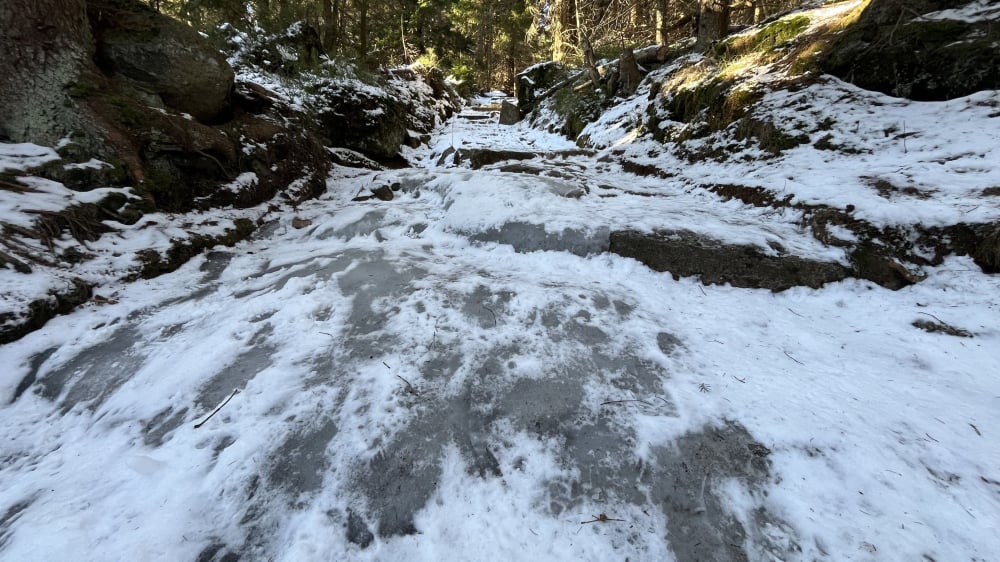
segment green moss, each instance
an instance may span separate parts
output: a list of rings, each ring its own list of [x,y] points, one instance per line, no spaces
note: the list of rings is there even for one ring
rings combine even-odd
[[[719,43],[714,50],[715,57],[729,57],[740,56],[750,53],[758,53],[771,50],[793,39],[803,32],[809,26],[810,20],[807,15],[798,15],[793,17],[783,18],[765,26],[755,33],[751,34],[744,34],[729,38]]]
[[[702,123],[706,128],[702,131],[706,134],[726,129],[731,124],[743,117],[754,104],[761,99],[762,93],[754,88],[744,87],[733,87],[733,82],[719,79],[701,83],[694,87],[678,90],[665,104],[674,120],[686,123]],[[655,128],[655,122],[651,128]]]
[[[577,92],[572,88],[567,87],[558,91],[553,98],[553,111],[562,118],[563,123],[561,132],[568,137],[575,138],[580,134],[587,124],[595,120],[599,115],[605,99],[603,92],[589,89],[583,92]]]

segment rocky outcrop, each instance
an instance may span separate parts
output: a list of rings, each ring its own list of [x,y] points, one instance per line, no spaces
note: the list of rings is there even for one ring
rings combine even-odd
[[[92,292],[92,286],[79,278],[72,278],[62,283],[61,287],[52,289],[47,296],[29,303],[22,317],[12,313],[0,314],[0,344],[12,342],[35,330],[41,328],[48,320],[57,315],[66,314],[89,300]]]
[[[516,95],[519,108],[526,114],[533,110],[538,104],[551,94],[551,90],[567,80],[568,72],[562,64],[553,61],[532,65],[517,75],[516,80]]]
[[[768,255],[753,246],[729,245],[686,231],[647,233],[629,230],[612,232],[610,236],[610,252],[635,259],[657,271],[670,272],[675,278],[698,275],[705,284],[729,284],[736,287],[763,288],[780,291],[797,286],[806,286],[814,288],[849,277],[851,273],[846,267],[836,263],[812,260],[790,255]]]
[[[151,101],[192,116],[200,122],[218,121],[229,109],[229,97],[234,81],[234,73],[220,52],[212,47],[192,28],[178,21],[165,17],[130,0],[90,0],[87,5],[89,21],[97,48],[95,58],[99,68],[109,77],[120,79],[135,85],[142,92],[159,98]]]
[[[454,89],[446,83],[439,70],[432,69],[422,74],[410,69],[398,69],[383,75],[381,87],[375,88],[357,81],[323,80],[310,87],[313,98],[309,103],[320,124],[319,131],[328,144],[357,151],[379,160],[388,160],[398,156],[402,146],[416,147],[429,140],[431,131],[454,113],[460,104]]]
[[[975,22],[963,21],[934,13],[968,4],[967,0],[887,0],[880,2],[871,2],[854,25],[843,32],[824,58],[822,65],[825,71],[864,88],[914,100],[929,101],[945,100],[965,96],[977,91],[1000,88],[1000,51],[996,47],[1000,34],[994,17]]]
[[[377,158],[391,158],[397,155],[407,136],[406,105],[402,100],[391,96],[385,91],[366,87],[362,84],[329,81],[316,86],[314,92],[318,98],[316,111],[325,140],[332,146],[349,148]]]

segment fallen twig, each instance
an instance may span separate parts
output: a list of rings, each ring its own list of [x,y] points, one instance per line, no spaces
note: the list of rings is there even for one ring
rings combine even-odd
[[[969,424],[973,429],[977,435],[982,436],[982,434],[980,431],[974,424],[970,423]]]
[[[944,322],[944,321],[937,317],[929,313],[919,311],[916,313],[925,315],[935,319],[936,320],[940,323],[946,325],[948,324]]]
[[[804,318],[804,316],[796,312],[790,308],[786,308],[795,315]]]
[[[735,376],[732,376],[734,379],[741,383],[746,384],[746,379],[741,379]]]
[[[197,429],[203,426],[227,404],[228,404],[235,395],[239,393],[239,389],[234,389],[228,398],[223,402],[201,422],[195,425],[194,428]]]
[[[603,402],[600,405],[620,404],[621,403],[638,402],[644,404],[648,406],[653,406],[650,404],[642,400],[638,399],[627,399],[625,400],[614,400]]]
[[[612,518],[608,517],[605,513],[601,513],[600,515],[594,516],[593,515],[594,519],[587,521],[580,522],[582,524],[586,524],[591,523],[600,522],[604,523],[613,521],[624,522],[626,521],[622,519]]]
[[[407,385],[407,392],[419,397],[419,392],[415,388],[408,380],[401,376],[397,374],[396,376],[401,380]]]
[[[497,324],[497,319],[496,314],[491,308],[484,306],[486,305],[481,305],[484,309],[490,312],[493,317],[494,325],[495,327]]]
[[[804,366],[804,363],[796,359],[787,352],[785,351],[783,351],[784,355],[785,355],[792,360],[797,363]]]

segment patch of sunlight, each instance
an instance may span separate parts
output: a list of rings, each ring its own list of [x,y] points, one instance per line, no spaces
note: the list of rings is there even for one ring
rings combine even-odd
[[[625,135],[617,140],[613,145],[617,147],[632,143],[643,135],[645,131],[643,128],[639,127],[640,128],[635,128]]]
[[[754,75],[763,73],[767,71],[767,67],[781,55],[769,52],[752,52],[724,62],[718,75],[725,79],[730,79],[752,74]]]
[[[827,5],[810,12],[811,22],[809,31],[839,31],[856,22],[860,15],[870,4],[871,0],[850,0]]]
[[[717,69],[708,59],[705,59],[694,65],[686,67],[672,74],[663,87],[663,91],[671,92],[683,89],[691,89],[696,87],[707,79],[714,76]]]

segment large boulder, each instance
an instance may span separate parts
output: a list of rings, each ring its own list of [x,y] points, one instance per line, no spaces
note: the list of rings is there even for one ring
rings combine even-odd
[[[191,115],[200,122],[214,122],[225,113],[229,105],[229,96],[234,84],[234,72],[220,52],[190,27],[178,21],[160,15],[144,4],[129,0],[90,0],[87,6],[89,19],[97,47],[95,59],[104,74],[136,84],[139,88],[157,95],[165,106]]]
[[[529,113],[542,99],[548,90],[568,76],[568,71],[561,63],[554,61],[548,61],[531,66],[525,69],[516,76],[516,91],[517,103],[523,114]]]
[[[355,80],[323,80],[308,88],[312,96],[308,103],[319,120],[320,131],[329,146],[348,148],[382,160],[396,158],[404,144],[413,147],[428,140],[433,129],[454,113],[461,102],[452,87],[441,78],[439,72],[432,71],[424,75],[408,68],[389,70],[376,88]]]
[[[823,65],[825,71],[864,88],[900,97],[924,101],[938,101],[968,95],[977,91],[1000,88],[1000,50],[996,46],[1000,40],[1000,26],[996,26],[997,7],[984,6],[982,10],[994,10],[966,20],[944,11],[968,4],[968,0],[886,0],[870,3],[854,25],[843,32],[824,58]]]
[[[389,96],[383,89],[369,88],[363,84],[351,82],[329,81],[316,86],[315,91],[319,105],[316,110],[325,137],[330,145],[348,148],[379,158],[391,158],[397,156],[407,134],[407,107],[400,99]]]
[[[505,125],[510,125],[515,124],[521,120],[520,110],[517,105],[505,99],[502,103],[499,118],[499,123]]]

